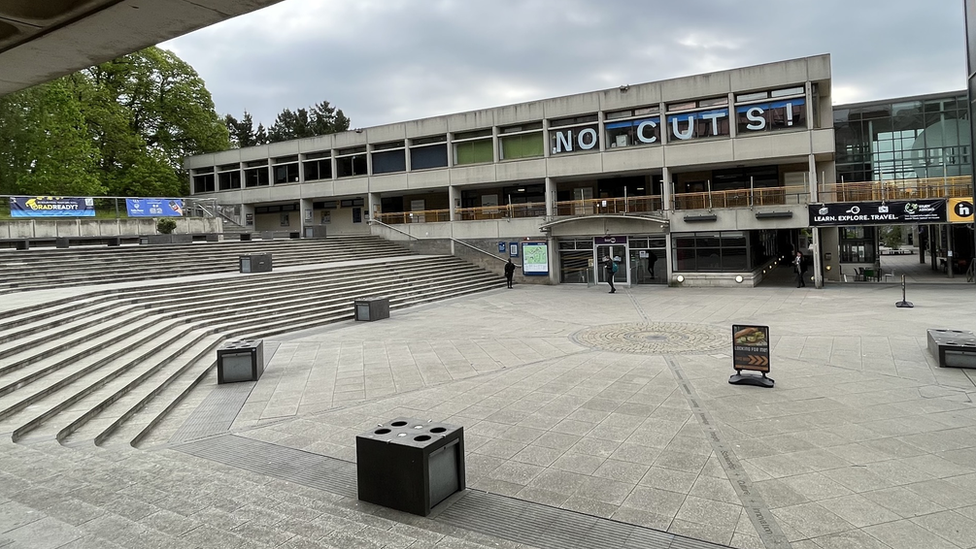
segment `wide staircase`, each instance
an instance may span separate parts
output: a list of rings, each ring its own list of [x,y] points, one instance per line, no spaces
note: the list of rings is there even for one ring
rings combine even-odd
[[[369,296],[387,297],[393,310],[417,304],[502,287],[505,280],[452,256],[415,256],[375,258],[393,252],[378,242],[372,259],[363,259],[367,251],[350,251],[358,260],[352,267],[348,261],[321,263],[311,268],[278,272],[179,279],[105,290],[85,289],[70,297],[6,312],[0,320],[0,432],[21,443],[55,439],[63,444],[138,445],[202,380],[215,375],[215,351],[225,340],[261,338],[353,319],[353,300]],[[243,247],[231,246],[228,253],[236,255]],[[70,276],[82,276],[84,269]]]
[[[142,245],[113,248],[99,247],[60,249],[0,250],[0,294],[12,292],[72,286],[125,282],[224,272],[239,271],[239,256],[253,254],[270,254],[275,268],[341,261],[402,256],[410,254],[409,250],[374,235],[317,239],[271,240],[247,242],[228,241],[165,245]]]

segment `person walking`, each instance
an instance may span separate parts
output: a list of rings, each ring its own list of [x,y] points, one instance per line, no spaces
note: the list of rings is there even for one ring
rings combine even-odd
[[[794,261],[794,269],[796,276],[797,288],[805,287],[805,282],[804,280],[807,269],[807,264],[801,251],[797,251]]]
[[[604,264],[606,279],[610,287],[610,294],[615,293],[614,276],[618,269],[617,265],[610,256],[604,256]]]
[[[515,266],[510,258],[505,266],[505,275],[507,282],[507,287],[512,290],[513,287],[513,281]]]

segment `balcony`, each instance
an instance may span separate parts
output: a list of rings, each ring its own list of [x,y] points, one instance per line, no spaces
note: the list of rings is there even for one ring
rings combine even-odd
[[[820,194],[821,202],[852,202],[898,200],[973,197],[972,176],[957,176],[955,177],[856,182],[848,182],[825,184]]]
[[[804,204],[809,202],[809,189],[805,186],[785,186],[781,187],[745,188],[722,191],[682,193],[673,195],[674,210],[737,208],[756,206],[769,206],[793,204]]]
[[[556,202],[556,216],[578,216],[608,214],[626,215],[631,214],[642,214],[660,211],[662,207],[662,198],[658,195],[637,197],[593,199],[566,201]]]

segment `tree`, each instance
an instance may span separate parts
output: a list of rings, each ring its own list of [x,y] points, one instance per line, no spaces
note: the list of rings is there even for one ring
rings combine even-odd
[[[225,124],[230,133],[232,141],[239,147],[244,147],[337,133],[348,130],[351,122],[341,110],[332,107],[328,101],[322,101],[309,109],[301,108],[295,111],[285,108],[278,114],[273,125],[267,130],[259,123],[257,130],[253,130],[253,121],[249,112],[245,111],[243,118],[239,121],[232,115],[225,115]]]
[[[882,242],[887,247],[895,249],[900,247],[903,242],[903,231],[901,225],[895,225],[891,226],[885,226],[880,229]]]
[[[29,89],[4,99],[0,108],[0,141],[5,145],[0,156],[0,188],[4,194],[67,195],[96,196],[104,194],[106,189],[99,176],[98,165],[101,155],[93,141],[84,116],[84,105],[77,99],[71,81],[62,79],[46,85]]]
[[[188,193],[187,175],[181,166],[186,156],[228,149],[229,141],[227,129],[215,111],[212,99],[202,80],[191,67],[170,52],[153,47],[5,97],[0,98],[0,194],[17,194],[98,196],[108,194],[124,196],[178,196]]]

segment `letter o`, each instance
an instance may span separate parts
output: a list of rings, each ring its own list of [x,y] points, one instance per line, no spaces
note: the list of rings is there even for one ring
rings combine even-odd
[[[587,150],[594,148],[597,144],[597,132],[592,128],[585,128],[578,133],[577,139],[580,149]],[[590,135],[589,142],[584,141],[584,136]]]

